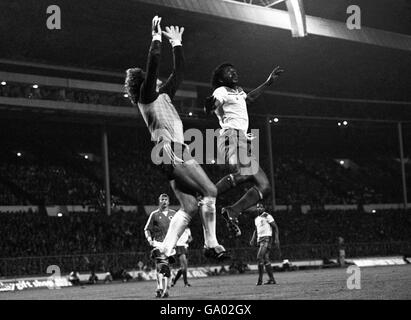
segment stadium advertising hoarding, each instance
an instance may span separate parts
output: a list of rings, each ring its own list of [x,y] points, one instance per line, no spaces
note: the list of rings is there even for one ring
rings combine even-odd
[[[0,292],[10,292],[21,291],[31,289],[47,288],[50,289],[59,289],[63,287],[68,287],[73,285],[65,278],[40,278],[38,279],[28,279],[14,280],[0,281]]]

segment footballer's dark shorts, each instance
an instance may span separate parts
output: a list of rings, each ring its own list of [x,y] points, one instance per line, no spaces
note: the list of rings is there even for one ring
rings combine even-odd
[[[175,180],[174,171],[174,167],[180,164],[182,164],[190,160],[193,160],[188,145],[176,142],[163,140],[159,142],[154,146],[152,154],[151,153],[152,160],[155,164],[160,166],[161,171],[165,174],[168,180]]]
[[[246,133],[240,130],[234,129],[227,129],[221,132],[217,142],[219,151],[221,156],[223,157],[224,163],[236,168],[237,170],[241,170],[241,174],[246,175],[253,175],[257,173],[259,167],[258,162],[252,152],[251,141],[247,138]]]
[[[270,250],[272,245],[272,238],[271,236],[267,236],[265,237],[261,237],[260,240],[259,238],[257,243],[259,248],[258,251],[257,255],[257,259],[259,262],[268,263],[269,263],[270,260],[269,259]]]
[[[171,274],[170,268],[168,264],[169,263],[159,262],[161,263],[157,263],[157,272],[163,274],[165,277],[170,278]]]
[[[264,248],[268,250],[270,250],[272,248],[272,244],[273,240],[272,236],[266,236],[259,238],[257,244],[260,248]]]
[[[188,254],[188,250],[187,247],[183,246],[176,246],[175,251],[176,249],[176,256],[178,257],[184,254],[186,255]]]

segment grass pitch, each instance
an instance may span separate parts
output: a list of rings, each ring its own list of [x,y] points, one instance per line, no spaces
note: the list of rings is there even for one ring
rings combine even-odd
[[[274,273],[278,285],[255,286],[257,275],[253,274],[219,276],[193,279],[188,279],[192,287],[184,287],[182,278],[170,292],[170,296],[167,300],[245,300],[249,299],[256,300],[299,299],[349,299],[387,299],[411,299],[411,265],[399,266],[371,267],[361,268],[361,289],[348,290],[347,285],[347,280],[350,275],[346,269],[327,269]],[[154,299],[155,281],[134,282],[88,285],[81,287],[72,287],[55,290],[41,289],[36,289],[18,292],[0,293],[0,300],[123,300],[147,300]]]

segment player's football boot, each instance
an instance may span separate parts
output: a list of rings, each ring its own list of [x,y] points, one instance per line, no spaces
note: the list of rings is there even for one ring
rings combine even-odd
[[[257,283],[256,282],[256,286],[258,286],[262,285],[262,280],[259,279]]]
[[[167,290],[165,293],[164,291],[161,297],[162,298],[168,298],[169,296],[169,294]]]
[[[209,259],[213,259],[221,262],[222,261],[228,260],[232,258],[230,256],[228,253],[222,245],[219,245],[213,248],[209,248],[205,247],[204,249],[204,253],[205,257]]]
[[[189,283],[187,283],[183,286],[186,287],[191,287],[191,284]]]
[[[163,290],[161,289],[157,289],[156,292],[156,298],[160,298],[162,296]]]
[[[228,228],[230,233],[235,237],[240,237],[241,235],[241,230],[238,225],[239,224],[238,219],[239,214],[238,214],[233,210],[229,207],[223,207],[221,213],[223,217],[226,222],[227,228]]]
[[[271,285],[276,284],[276,281],[273,279],[271,279],[267,281],[263,284],[266,285]]]

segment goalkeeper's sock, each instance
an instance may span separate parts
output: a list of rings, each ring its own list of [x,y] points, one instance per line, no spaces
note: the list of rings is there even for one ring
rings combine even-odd
[[[216,235],[216,205],[215,207],[216,199],[213,197],[204,197],[200,203],[200,215],[203,227],[204,241],[206,248],[214,248],[219,245]]]
[[[161,251],[168,257],[172,256],[175,251],[174,249],[178,240],[183,233],[186,228],[191,220],[191,216],[187,213],[180,209],[179,209],[170,222],[169,228],[167,232],[166,236],[163,242],[163,246]]]

